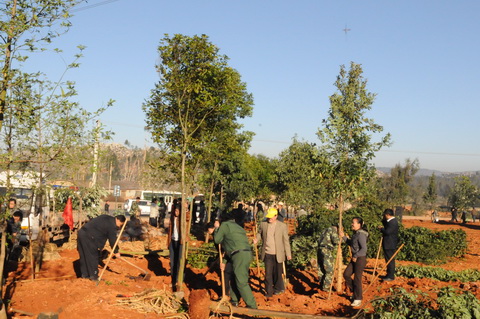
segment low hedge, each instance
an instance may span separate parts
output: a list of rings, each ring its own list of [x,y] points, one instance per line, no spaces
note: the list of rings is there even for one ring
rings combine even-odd
[[[409,266],[402,266],[396,267],[396,275],[409,278],[428,278],[446,282],[450,281],[469,282],[474,282],[480,280],[480,271],[475,269],[471,269],[463,270],[458,272],[436,267],[432,267],[428,266],[424,267],[415,265]]]
[[[400,241],[405,244],[404,248],[400,251],[397,259],[400,260],[420,262],[428,264],[439,264],[444,263],[451,257],[460,257],[466,252],[467,248],[466,232],[460,229],[454,230],[445,230],[436,232],[426,228],[415,226],[415,227],[402,229],[400,233]]]
[[[365,315],[366,318],[375,319],[387,318],[424,319],[438,318],[441,319],[451,319],[449,318],[461,319],[480,318],[480,302],[473,294],[468,291],[462,291],[449,287],[445,287],[436,291],[437,295],[435,299],[427,294],[420,291],[412,292],[408,292],[402,288],[391,288],[392,295],[385,298],[379,298],[371,302],[374,308],[373,312]]]

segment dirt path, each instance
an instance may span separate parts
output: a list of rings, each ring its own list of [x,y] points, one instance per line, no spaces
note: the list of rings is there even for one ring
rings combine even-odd
[[[69,319],[144,318],[158,318],[153,314],[141,314],[134,310],[122,308],[117,304],[118,294],[130,295],[152,288],[170,290],[169,263],[167,258],[135,258],[129,259],[144,269],[149,269],[152,274],[150,281],[136,281],[131,278],[139,275],[140,271],[119,260],[113,260],[110,266],[111,271],[105,272],[104,279],[98,286],[89,280],[75,278],[74,265],[78,259],[77,250],[63,250],[59,260],[45,262],[37,278],[46,278],[72,276],[58,280],[29,281],[30,275],[29,265],[20,264],[17,270],[10,272],[6,287],[6,297],[11,300],[11,307],[30,313],[51,312],[60,312],[59,318]],[[331,298],[327,301],[327,293],[318,291],[316,270],[304,271],[293,270],[288,273],[290,283],[285,293],[267,301],[261,291],[260,281],[255,275],[256,269],[251,269],[251,285],[259,308],[300,313],[339,316],[349,316],[355,313],[345,295],[332,294]],[[463,225],[459,224],[451,224],[445,221],[435,225],[427,218],[421,219],[404,219],[403,223],[406,227],[421,226],[437,230],[461,228],[466,231],[469,244],[468,253],[463,257],[451,261],[441,267],[449,270],[478,269],[480,250],[480,240],[478,235],[480,223]],[[368,300],[389,294],[389,289],[393,287],[403,287],[408,290],[417,289],[428,291],[434,288],[450,285],[456,287],[464,286],[457,282],[445,283],[428,279],[408,279],[399,277],[394,282],[388,283],[379,282],[363,297]],[[207,272],[207,268],[199,270],[187,267],[185,280],[187,288],[185,298],[189,300],[190,290],[205,290],[213,301],[218,299],[221,293],[219,277],[216,272]],[[480,299],[480,282],[469,284],[469,289]],[[370,275],[368,271],[364,279],[364,287],[369,284]],[[367,267],[373,268],[374,260],[369,260]],[[17,316],[11,318],[35,318],[27,316]],[[191,296],[198,295],[197,291]],[[398,264],[412,264],[400,262]]]

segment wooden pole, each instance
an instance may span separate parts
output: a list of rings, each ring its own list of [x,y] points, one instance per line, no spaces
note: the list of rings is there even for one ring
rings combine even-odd
[[[139,251],[137,252],[135,251],[119,250],[120,253],[124,255],[154,255],[165,256],[163,257],[169,256],[169,250],[165,249],[161,250],[143,251]]]
[[[281,318],[304,319],[346,319],[349,317],[343,317],[325,316],[306,314],[277,311],[260,309],[255,309],[240,307],[222,305],[220,302],[212,302],[209,307],[210,310],[214,312],[220,312],[226,314],[230,314],[234,313],[239,314],[244,314],[250,316],[255,316],[273,318]]]
[[[376,271],[379,258],[379,256],[383,240],[383,237],[381,237],[379,244],[377,253],[375,262],[374,267],[373,274],[371,278],[372,278],[372,281],[375,276],[375,273]]]
[[[32,235],[30,221],[30,217],[32,213],[30,213],[30,215],[28,217],[28,227],[29,245],[30,264],[31,268],[31,280],[33,281],[35,278],[35,270],[33,254],[33,249]]]
[[[257,244],[254,244],[255,255],[256,259],[257,276],[260,280],[260,272],[258,248]],[[254,237],[256,240],[258,231],[257,229],[256,217],[256,215],[254,218]]]
[[[122,234],[127,223],[126,221],[125,221],[122,227],[115,243],[110,253],[106,263],[103,269],[102,270],[97,282],[97,287],[105,271],[106,270],[111,259],[114,254],[114,251],[116,247],[117,246]]]
[[[65,279],[69,278],[76,277],[76,275],[66,275],[64,276],[54,277],[36,278],[33,280],[36,281],[55,280],[60,279]],[[32,280],[22,280],[20,281],[16,281],[19,282],[28,282]]]
[[[223,258],[221,248],[221,244],[218,244],[219,255],[220,263],[221,278],[222,296],[222,300],[226,298],[225,285],[224,270],[222,269],[223,263]]]
[[[286,274],[286,268],[285,261],[282,263],[283,267],[283,274],[282,274],[284,282],[284,288],[286,291],[288,284],[288,280]]]
[[[336,288],[337,294],[341,294],[343,291],[343,277],[341,272],[343,264],[342,257],[342,247],[341,249],[342,238],[340,238],[339,244],[337,248],[337,256],[336,260],[338,272],[337,273],[337,279]],[[339,215],[339,222],[338,227],[339,235],[344,232],[343,231],[343,212],[344,208],[343,201],[343,194],[340,194],[338,201]]]
[[[0,246],[1,244],[0,253],[0,283],[3,282],[4,267],[5,263],[6,255],[6,226],[2,226],[2,232]],[[1,304],[0,315],[0,319],[7,319],[6,306],[6,305],[3,301],[3,299],[0,299]],[[0,285],[0,298],[4,297],[3,296],[3,286],[5,285]],[[4,223],[6,224],[6,220]]]
[[[141,271],[145,274],[148,274],[149,272],[149,271],[142,268],[133,263],[122,257],[119,258],[119,259],[125,262],[131,266]]]
[[[396,256],[399,252],[404,246],[404,244],[402,244],[396,251],[388,261],[386,264],[372,280],[371,282],[363,292],[364,295],[369,289],[372,285],[375,279],[376,280],[379,276],[381,271],[383,271],[390,263]]]

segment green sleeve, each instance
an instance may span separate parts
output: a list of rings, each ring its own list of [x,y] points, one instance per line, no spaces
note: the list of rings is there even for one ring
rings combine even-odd
[[[225,230],[226,226],[223,222],[223,224],[221,224],[219,228],[215,229],[214,234],[214,241],[217,245],[221,243],[222,243],[223,240],[225,235]]]

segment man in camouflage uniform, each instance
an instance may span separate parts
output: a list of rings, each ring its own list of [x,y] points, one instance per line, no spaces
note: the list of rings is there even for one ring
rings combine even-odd
[[[320,288],[323,291],[329,291],[332,283],[334,270],[335,260],[337,247],[339,242],[338,230],[336,226],[330,226],[323,231],[318,240],[318,249],[317,253],[318,259],[318,272],[319,276]]]
[[[139,218],[139,217],[141,213],[140,206],[139,208],[140,197],[136,197],[136,200],[132,203],[130,213],[130,217],[134,216],[135,218]]]

